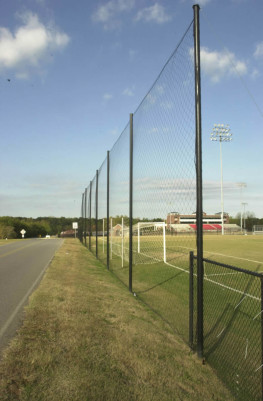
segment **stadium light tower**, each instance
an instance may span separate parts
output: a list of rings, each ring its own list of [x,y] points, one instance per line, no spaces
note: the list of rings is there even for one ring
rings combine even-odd
[[[244,219],[244,230],[246,233],[246,225],[245,218],[246,220],[245,208],[247,204],[248,206],[248,203],[244,202],[242,202],[243,207]]]
[[[240,221],[241,233],[242,231],[242,219],[243,215],[242,206],[243,202],[242,201],[243,201],[243,197],[242,188],[245,188],[247,186],[245,182],[239,182],[241,183],[237,183],[238,187],[240,187],[241,194],[241,206]]]
[[[230,133],[230,130],[229,125],[219,124],[214,124],[214,127],[212,132],[209,138],[213,141],[218,141],[220,144],[220,157],[221,177],[221,211],[222,231],[222,235],[224,235],[224,211],[223,190],[223,177],[222,156],[222,142],[230,142],[232,139],[232,133]]]

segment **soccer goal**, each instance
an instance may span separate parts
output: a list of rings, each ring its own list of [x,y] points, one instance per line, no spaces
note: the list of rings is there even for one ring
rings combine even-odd
[[[124,267],[124,262],[128,262],[129,260],[129,227],[124,224],[124,220],[122,217],[121,223],[119,223],[114,226],[113,225],[113,221],[111,217],[110,222],[110,258],[112,261],[114,255],[120,258],[121,258],[121,266]]]
[[[259,234],[263,235],[263,225],[254,225],[253,228],[253,234],[256,235],[261,235]]]
[[[133,264],[150,264],[162,262],[166,263],[166,226],[165,222],[139,222],[132,227],[133,245]],[[110,226],[109,235],[110,233],[109,246],[110,260],[117,256],[121,259],[121,266],[124,267],[129,261],[129,227],[124,224],[123,217],[122,221],[114,226],[111,218],[110,221]]]
[[[136,263],[147,263],[166,262],[166,227],[165,222],[139,222],[133,226],[133,236],[137,236],[137,254],[135,258]]]

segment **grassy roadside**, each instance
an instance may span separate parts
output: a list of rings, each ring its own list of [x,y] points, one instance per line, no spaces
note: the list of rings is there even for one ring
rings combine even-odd
[[[201,364],[184,343],[171,332],[168,326],[130,294],[124,286],[110,273],[76,240],[66,240],[56,255],[39,287],[31,297],[23,325],[5,353],[0,365],[0,400],[21,400],[73,401],[83,400],[90,401],[115,400],[169,401],[176,400],[234,400],[209,367]]]
[[[5,245],[6,245],[19,241],[21,241],[21,239],[10,239],[6,240],[4,239],[0,239],[0,246]],[[25,239],[22,240],[25,241]]]

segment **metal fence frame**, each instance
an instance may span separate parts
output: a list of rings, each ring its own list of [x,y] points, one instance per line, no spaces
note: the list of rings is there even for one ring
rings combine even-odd
[[[199,5],[193,5],[194,15],[193,25],[194,47],[194,63],[195,85],[195,120],[196,124],[195,136],[196,180],[196,202],[197,238],[198,276],[198,290],[200,294],[200,298],[202,297],[203,273],[203,229],[202,220],[203,216],[202,193],[202,140],[201,117],[201,82],[200,51],[200,30],[199,13],[200,9]],[[132,242],[133,230],[132,226],[133,218],[133,114],[130,114],[130,119],[129,124],[130,128],[129,183],[129,291],[132,292],[132,277],[133,255]],[[107,268],[110,269],[109,240],[109,229],[110,175],[110,150],[107,153]],[[201,303],[198,312],[200,323],[198,327],[198,355],[202,358],[203,350],[203,340],[202,323],[203,309]],[[92,201],[91,197],[92,187],[92,180],[87,190],[89,189],[89,250],[91,250],[91,238],[92,234],[91,219],[91,205]],[[84,222],[84,237],[86,246],[86,222]],[[97,230],[96,231],[96,257],[98,254]],[[87,193],[86,189],[83,195],[85,199],[84,203],[87,205]],[[98,202],[97,189],[97,183],[96,186],[96,203]],[[96,213],[95,223],[97,228],[97,221],[98,217]],[[98,182],[98,172],[96,172],[96,183]],[[84,220],[86,221],[87,217],[85,214]],[[96,211],[98,207],[96,204]]]
[[[194,55],[195,89],[195,151],[196,183],[196,210],[197,230],[196,234],[197,248],[197,253],[196,257],[191,251],[189,258],[189,344],[191,348],[195,348],[199,357],[204,358],[204,281],[204,262],[213,263],[223,267],[237,271],[243,274],[251,275],[259,278],[261,282],[261,311],[263,311],[263,276],[259,274],[209,260],[203,257],[203,205],[202,201],[203,197],[202,191],[203,187],[202,182],[202,140],[201,117],[201,90],[200,67],[200,44],[199,21],[199,5],[193,6],[194,12]],[[92,200],[92,191],[96,190],[96,208],[95,216],[96,238],[95,254],[98,258],[98,201],[99,203],[98,191],[99,175],[97,169],[95,178],[96,188],[94,189],[92,180],[82,195],[81,214],[81,241],[91,252],[92,222],[92,214],[91,210]],[[129,233],[129,274],[128,287],[130,292],[133,293],[133,226],[133,123],[133,114],[130,114],[129,129]],[[106,164],[107,162],[107,196],[106,219],[107,228],[106,236],[107,252],[106,261],[107,269],[110,270],[110,182],[111,152],[107,150]],[[263,397],[263,316],[261,316],[261,338],[262,380],[262,399]],[[194,291],[195,282],[194,267],[194,260],[197,264],[196,283],[196,295]],[[195,339],[194,332],[195,327],[197,335]],[[87,235],[90,237],[87,245]],[[196,311],[194,307],[196,301]]]

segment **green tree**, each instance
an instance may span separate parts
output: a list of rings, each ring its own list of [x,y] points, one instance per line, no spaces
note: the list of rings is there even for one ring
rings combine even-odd
[[[16,233],[13,226],[9,226],[2,224],[0,224],[0,238],[3,239],[7,238],[9,239],[13,239],[17,237]]]

